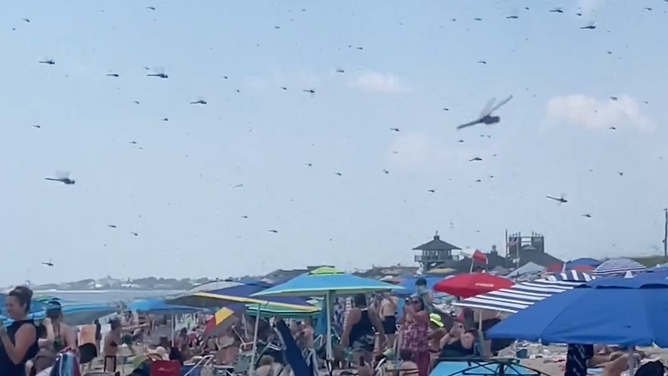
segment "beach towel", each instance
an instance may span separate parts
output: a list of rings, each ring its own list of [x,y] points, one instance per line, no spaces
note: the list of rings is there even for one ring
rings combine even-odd
[[[568,349],[565,368],[565,372],[564,376],[587,376],[587,365],[588,359],[592,358],[594,354],[593,345],[568,344]]]
[[[81,374],[78,360],[75,354],[69,352],[65,352],[58,355],[49,375],[52,376],[81,376]]]

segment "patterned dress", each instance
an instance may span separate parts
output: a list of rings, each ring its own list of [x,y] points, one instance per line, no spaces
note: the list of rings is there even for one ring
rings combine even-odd
[[[419,376],[426,376],[429,374],[430,362],[430,357],[428,343],[428,324],[426,323],[407,322],[402,327],[402,334],[401,349],[406,349],[412,351],[412,360],[418,366]]]

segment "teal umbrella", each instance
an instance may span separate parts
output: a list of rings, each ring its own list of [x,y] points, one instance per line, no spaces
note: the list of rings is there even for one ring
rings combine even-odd
[[[331,327],[331,314],[333,307],[334,296],[341,293],[348,295],[359,293],[370,293],[382,291],[397,290],[402,290],[405,288],[387,283],[375,280],[344,273],[334,268],[328,267],[322,267],[294,278],[284,283],[264,290],[252,295],[255,296],[324,296],[325,300],[327,327],[327,358],[330,362],[332,358]]]

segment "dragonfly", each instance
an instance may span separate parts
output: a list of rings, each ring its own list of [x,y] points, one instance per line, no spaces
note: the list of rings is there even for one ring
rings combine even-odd
[[[553,200],[559,203],[559,204],[563,204],[568,202],[568,200],[563,196],[566,196],[562,194],[560,197],[556,197],[547,195],[546,198]]]
[[[190,102],[190,104],[195,104],[206,105],[208,102],[203,98],[205,97],[199,96],[197,101]]]
[[[169,76],[166,74],[165,73],[163,68],[158,67],[153,69],[154,73],[151,73],[147,74],[147,76],[152,77],[158,77],[163,79],[167,79]]]
[[[52,59],[46,59],[39,61],[40,64],[55,65],[55,61]]]
[[[457,131],[458,130],[472,126],[478,124],[486,124],[488,125],[497,123],[501,120],[499,116],[492,116],[491,114],[498,109],[510,101],[514,97],[512,95],[495,105],[496,98],[491,98],[481,112],[479,118],[475,120],[457,127]]]
[[[580,29],[587,30],[591,30],[596,29],[596,27],[595,22],[592,22],[587,25],[588,26],[580,27]]]
[[[53,181],[57,181],[67,185],[71,185],[75,184],[75,180],[70,179],[69,176],[69,172],[65,171],[56,171],[55,176],[57,177],[46,177],[45,180]]]

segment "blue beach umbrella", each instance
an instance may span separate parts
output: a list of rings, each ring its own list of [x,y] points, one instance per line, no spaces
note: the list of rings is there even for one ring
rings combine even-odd
[[[220,308],[231,303],[241,303],[265,306],[271,305],[277,307],[286,308],[304,311],[318,311],[317,307],[310,304],[303,299],[292,297],[256,297],[251,295],[266,290],[266,285],[254,285],[240,285],[212,291],[202,291],[191,293],[186,293],[176,297],[166,299],[166,304],[180,305],[203,308]]]
[[[186,314],[201,311],[201,309],[188,306],[167,304],[164,298],[154,298],[150,299],[137,300],[127,305],[128,310],[150,313],[163,314]]]
[[[628,272],[634,273],[639,272],[646,270],[645,266],[633,260],[624,258],[619,258],[617,259],[610,259],[605,261],[598,266],[594,269],[593,274],[600,276],[608,276],[619,275],[624,274]]]
[[[372,279],[365,278],[341,272],[333,268],[326,267],[322,267],[296,277],[282,284],[261,291],[253,295],[257,297],[262,296],[324,296],[329,292],[334,291],[341,294],[351,295],[357,293],[368,293],[382,291],[396,290],[401,291],[405,288]]]
[[[668,280],[646,277],[634,278],[607,278],[593,280],[584,285],[537,302],[502,321],[488,331],[487,338],[513,338],[532,341],[540,340],[547,343],[610,344],[648,346],[654,343],[661,347],[668,347],[668,328],[665,324],[665,312],[668,312]]]
[[[117,307],[105,304],[86,303],[68,302],[66,303],[61,303],[61,310],[63,314],[63,322],[71,326],[85,325],[93,323],[93,321],[100,318],[114,313],[118,310]],[[46,310],[33,314],[33,319],[38,320],[43,320],[46,316]]]

